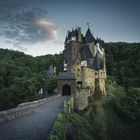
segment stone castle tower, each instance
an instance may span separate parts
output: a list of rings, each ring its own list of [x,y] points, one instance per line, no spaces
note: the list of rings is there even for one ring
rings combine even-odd
[[[69,85],[73,92],[70,94],[74,94],[77,106],[84,103],[79,103],[83,101],[88,102],[83,99],[83,98],[87,98],[88,96],[93,95],[98,89],[102,95],[106,95],[105,83],[106,77],[106,76],[105,53],[103,48],[101,47],[99,39],[95,39],[91,32],[89,28],[88,29],[85,35],[85,37],[81,32],[81,28],[79,27],[74,30],[70,31],[69,30],[65,40],[64,61],[64,72],[59,74],[58,79],[58,87],[62,89],[62,90],[58,89],[58,91],[62,92],[61,94],[63,94],[63,88],[62,86],[66,83],[67,87]],[[84,108],[84,104],[82,108],[80,109]],[[72,85],[71,87],[71,83],[73,83]],[[65,91],[67,91],[66,89],[65,87]]]

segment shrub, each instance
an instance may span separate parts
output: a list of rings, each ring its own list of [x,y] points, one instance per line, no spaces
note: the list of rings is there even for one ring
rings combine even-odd
[[[127,120],[130,121],[140,121],[140,107],[139,109],[140,105],[140,92],[139,90],[135,88],[130,88],[132,89],[128,89],[128,90],[125,95],[125,96],[122,97],[118,103],[118,107],[117,105],[119,113]]]

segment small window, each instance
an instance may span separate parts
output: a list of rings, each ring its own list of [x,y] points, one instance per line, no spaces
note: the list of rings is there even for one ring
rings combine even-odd
[[[95,75],[97,75],[97,72],[95,72]]]
[[[77,70],[80,71],[80,69]]]

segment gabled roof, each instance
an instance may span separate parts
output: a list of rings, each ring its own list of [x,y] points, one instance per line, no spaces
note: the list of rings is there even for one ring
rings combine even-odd
[[[74,73],[70,72],[63,72],[59,73],[59,74],[57,79],[60,80],[76,80]]]

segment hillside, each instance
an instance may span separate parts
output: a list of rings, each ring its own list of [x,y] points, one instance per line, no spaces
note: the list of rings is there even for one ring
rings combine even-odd
[[[8,49],[0,49],[0,110],[2,110],[14,107],[20,103],[39,99],[40,97],[38,93],[39,89],[40,91],[41,82],[45,75],[50,65],[52,65],[56,66],[57,72],[58,73],[62,68],[63,57],[60,53],[60,55],[49,55],[37,57],[33,57],[25,54],[21,52],[6,50]]]
[[[131,86],[134,87],[140,87],[140,51],[140,43],[127,43],[119,42],[117,43],[106,43],[103,45],[105,49],[106,55],[106,62],[107,74],[111,76],[118,84],[124,86],[126,89]]]
[[[18,104],[23,102],[35,100],[39,98],[38,93],[40,86],[42,80],[45,75],[47,70],[50,65],[56,66],[57,73],[58,75],[58,72],[62,71],[63,59],[63,54],[48,55],[36,57],[33,57],[25,54],[21,52],[13,51],[5,49],[0,49],[0,110],[7,109],[13,107],[14,107]],[[122,86],[126,89],[131,86],[132,87],[140,87],[140,51],[139,46],[140,48],[140,43],[125,43],[119,42],[117,43],[107,43],[103,44],[104,49],[105,47],[106,57],[106,63],[107,73],[113,81]],[[48,84],[48,88],[49,86],[50,88],[53,83],[53,87],[57,86],[56,85],[56,81],[51,80]]]
[[[89,98],[89,103],[88,107],[84,110],[83,111],[73,112],[69,113],[68,111],[64,111],[63,113],[59,114],[50,137],[49,140],[103,140],[135,140],[139,140],[140,136],[140,112],[139,108],[140,94],[140,89],[135,89],[133,88],[128,90],[128,92],[125,91],[124,88],[118,86],[114,84],[110,84],[112,85],[108,85],[108,92],[112,92],[113,93],[109,96],[103,97],[97,99],[96,100],[94,96]]]

